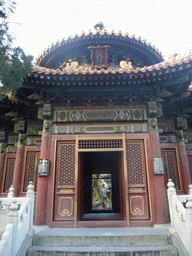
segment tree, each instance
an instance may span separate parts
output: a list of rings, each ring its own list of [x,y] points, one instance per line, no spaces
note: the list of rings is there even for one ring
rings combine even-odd
[[[9,24],[8,19],[11,13],[13,13],[15,9],[16,3],[10,0],[4,1],[5,0],[0,0],[0,57],[0,80],[3,86],[0,91],[3,93],[7,93],[11,92],[15,95],[18,88],[22,86],[23,80],[26,76],[32,69],[32,64],[33,56],[26,56],[24,52],[20,47],[14,48],[12,47],[12,43],[13,39],[9,32]]]
[[[0,47],[6,48],[11,41],[12,41],[11,37],[8,32],[8,23],[7,21],[9,13],[13,13],[15,8],[15,2],[10,2],[9,0],[5,2],[4,0],[0,0],[0,34]]]

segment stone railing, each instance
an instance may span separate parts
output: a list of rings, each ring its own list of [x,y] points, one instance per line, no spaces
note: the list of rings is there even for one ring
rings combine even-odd
[[[171,228],[176,231],[184,246],[189,255],[192,256],[192,185],[189,185],[189,194],[187,195],[177,195],[172,180],[169,180],[168,185],[168,190],[167,190],[169,206],[170,215],[171,223]]]
[[[0,256],[13,256],[20,255],[18,256],[26,255],[26,251],[32,242],[33,230],[33,224],[34,202],[34,187],[31,181],[28,186],[28,190],[25,197],[21,198],[22,197],[14,197],[14,189],[12,186],[10,189],[7,198],[0,198],[1,203],[1,207],[0,212],[4,212],[4,219],[7,219],[7,225],[5,226],[5,230],[3,234],[2,233],[2,238],[0,242]],[[19,208],[20,205],[20,210]],[[7,212],[7,217],[6,215]]]

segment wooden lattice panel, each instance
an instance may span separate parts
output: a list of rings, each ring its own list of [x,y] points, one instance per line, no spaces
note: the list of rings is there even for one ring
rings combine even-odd
[[[188,159],[190,171],[191,181],[192,184],[192,155],[188,155]]]
[[[60,141],[57,143],[56,154],[56,159],[55,182],[55,186],[54,209],[54,213],[53,220],[56,221],[74,220],[74,202],[75,180],[75,141],[73,140],[66,141],[68,140],[64,141]]]
[[[166,165],[167,169],[168,175],[170,180],[171,178],[173,182],[177,188],[181,187],[179,185],[178,175],[177,166],[176,162],[175,151],[167,151],[166,153],[167,167]]]
[[[79,149],[105,149],[118,148],[122,148],[123,146],[123,144],[122,139],[113,139],[105,140],[99,139],[101,140],[97,139],[99,140],[79,140]]]
[[[73,186],[75,183],[75,145],[73,144],[65,144],[60,146],[59,155],[59,185],[62,186]]]
[[[174,148],[162,148],[161,151],[163,159],[163,160],[165,167],[165,188],[167,188],[168,179],[172,179],[172,180],[175,185],[176,189],[180,189],[180,183],[178,167],[176,155],[176,149]]]
[[[134,221],[133,222],[137,220],[150,220],[149,201],[148,196],[147,175],[145,163],[144,141],[142,140],[126,140],[126,157],[127,167],[128,189],[129,210],[130,222]]]
[[[141,144],[140,142],[126,142],[126,153],[127,169],[128,181],[128,185],[141,185],[144,183],[143,168],[143,160]]]
[[[9,190],[9,189],[13,183],[14,168],[15,162],[15,158],[7,158],[7,160],[5,174],[4,188],[3,192],[8,192]]]
[[[24,178],[24,182],[23,191],[26,192],[27,190],[27,186],[28,186],[30,181],[32,181],[34,184],[36,190],[36,179],[35,174],[37,166],[37,162],[39,157],[39,152],[32,152],[34,151],[30,152],[31,151],[27,152],[26,159],[25,174]]]
[[[28,176],[27,183],[29,183],[29,181],[33,181],[35,173],[35,166],[36,156],[37,158],[36,154],[32,154],[34,155],[30,155],[29,163],[29,167]]]

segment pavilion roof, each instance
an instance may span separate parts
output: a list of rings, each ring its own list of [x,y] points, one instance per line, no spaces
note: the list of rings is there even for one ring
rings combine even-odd
[[[123,34],[120,30],[117,34],[113,29],[111,32],[107,32],[107,30],[101,30],[91,31],[91,29],[88,33],[82,32],[81,34],[72,36],[67,39],[63,39],[53,44],[49,47],[38,57],[36,61],[36,65],[47,68],[56,69],[64,62],[68,61],[71,58],[78,58],[79,56],[86,55],[86,56],[90,55],[90,51],[86,47],[92,46],[105,45],[109,45],[110,49],[108,50],[109,54],[121,55],[122,54],[126,55],[135,60],[141,64],[141,66],[149,66],[163,61],[163,58],[161,52],[145,40],[142,40],[141,37],[135,37],[135,35]]]
[[[61,102],[65,107],[88,106],[90,103],[93,106],[108,106],[112,104],[115,106],[145,103],[152,100],[162,103],[164,113],[168,116],[173,115],[183,114],[185,109],[191,106],[192,94],[191,96],[192,86],[190,86],[192,78],[192,52],[185,56],[176,58],[177,54],[171,55],[167,60],[163,60],[161,53],[154,47],[139,38],[126,34],[98,30],[95,32],[89,31],[88,33],[82,32],[82,34],[60,41],[48,48],[37,60],[32,72],[28,74],[23,84],[19,89],[16,96],[18,100],[12,100],[6,95],[1,103],[1,115],[5,128],[13,124],[8,121],[9,117],[3,117],[6,113],[14,109],[20,115],[24,118],[30,120],[35,120],[38,106],[46,102],[56,103]],[[88,46],[98,46],[109,45],[108,54],[116,53],[118,65],[112,66],[109,65],[108,69],[95,69],[90,65],[83,66],[80,62],[77,66],[69,65],[69,69],[61,68],[61,64],[67,62],[75,57],[80,58],[82,56],[91,56]],[[138,62],[142,65],[135,65],[131,67],[128,65],[123,66],[118,62],[122,60],[122,52],[124,52],[130,57],[130,61]],[[188,118],[192,124],[192,117],[190,113]],[[38,95],[38,99],[34,97]]]

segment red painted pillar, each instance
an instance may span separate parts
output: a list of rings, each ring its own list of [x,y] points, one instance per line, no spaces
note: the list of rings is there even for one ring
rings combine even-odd
[[[152,177],[153,181],[154,193],[155,203],[155,211],[152,213],[156,216],[155,221],[155,222],[159,224],[167,223],[168,221],[168,213],[166,199],[166,192],[164,184],[164,175],[162,174],[154,174],[154,172]],[[161,149],[157,121],[157,117],[159,117],[163,115],[162,113],[162,109],[160,104],[157,105],[156,102],[148,102],[148,119],[149,135],[150,139],[152,162],[154,157],[162,157],[161,154]]]
[[[155,175],[154,173],[153,182],[155,193],[155,202],[156,208],[155,210],[156,220],[155,222],[159,224],[167,223],[168,221],[168,213],[166,199],[166,192],[164,184],[164,175]],[[149,133],[151,145],[152,158],[155,157],[162,157],[161,154],[161,150],[159,137],[159,133],[156,131],[151,131]]]
[[[36,199],[35,218],[35,225],[42,225],[46,224],[47,201],[47,189],[48,177],[44,176],[38,176],[37,181],[37,192]],[[48,120],[46,119],[44,120],[43,129],[42,142],[41,146],[41,150],[40,159],[49,159],[50,157],[50,152],[51,134],[52,120]]]
[[[4,151],[5,147],[6,148],[5,144],[6,145],[5,143],[0,143],[0,194],[3,190],[3,174],[5,162],[5,158],[6,154]]]
[[[7,143],[5,143],[6,139],[6,135],[5,131],[1,131],[0,134],[0,194],[3,190],[3,176],[4,172],[3,174],[4,169],[6,152]]]
[[[184,194],[188,194],[188,185],[192,184],[191,183],[190,170],[189,165],[186,148],[185,146],[183,134],[183,133],[182,129],[181,131],[176,131],[177,141],[177,145],[179,160],[180,171],[181,177],[182,186],[182,190]]]
[[[22,184],[22,175],[23,171],[24,157],[25,146],[24,143],[26,136],[25,134],[21,134],[20,132],[18,141],[16,157],[14,170],[13,181],[14,193],[16,197],[20,195]]]

